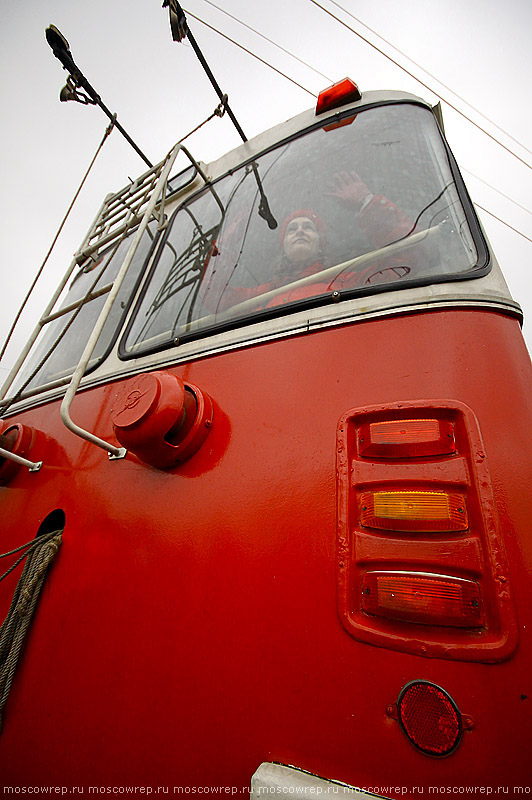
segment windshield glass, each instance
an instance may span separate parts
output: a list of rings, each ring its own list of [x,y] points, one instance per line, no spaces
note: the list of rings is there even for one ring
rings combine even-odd
[[[117,275],[131,244],[131,236],[112,246],[100,255],[82,265],[72,281],[60,310],[66,308],[88,296],[88,301],[82,306],[63,313],[45,326],[22,375],[18,392],[55,381],[71,374],[77,365],[106,300],[107,293],[98,295],[99,290],[109,285]],[[154,240],[156,225],[152,222],[141,240],[96,345],[89,367],[93,367],[106,353],[116,335]]]
[[[285,143],[221,179],[179,209],[170,222],[158,252],[150,278],[126,333],[124,356],[200,333],[220,324],[233,325],[239,320],[280,313],[357,294],[402,288],[414,282],[437,282],[472,271],[480,261],[433,113],[420,105],[390,104],[365,110]],[[266,199],[275,222],[263,210],[260,214],[261,197]]]

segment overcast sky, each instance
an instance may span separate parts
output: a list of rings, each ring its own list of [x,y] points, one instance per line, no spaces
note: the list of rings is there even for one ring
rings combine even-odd
[[[167,15],[159,0],[1,0],[0,73],[3,122],[1,130],[2,226],[1,249],[0,338],[2,342],[108,123],[100,109],[57,100],[66,75],[44,39],[44,29],[52,22],[67,36],[76,63],[152,162],[160,160],[175,142],[212,112],[218,101],[189,44],[172,43]],[[319,0],[321,4],[375,43],[514,151],[520,158],[532,165],[532,146],[529,77],[532,73],[532,2],[525,0],[343,0]],[[189,24],[248,138],[314,105],[312,94],[349,74],[363,90],[392,89],[408,91],[435,103],[438,98],[309,0],[215,0],[217,5],[310,64],[321,75],[291,58],[203,0],[185,0]],[[443,103],[446,133],[474,201],[532,239],[531,199],[532,170]],[[116,130],[109,138],[60,239],[0,371],[10,366],[71,260],[106,193],[119,189],[146,167]],[[481,209],[479,215],[511,289],[525,313],[525,337],[532,350],[532,244]],[[240,144],[229,118],[215,119],[188,141],[195,158],[207,162]],[[307,88],[299,88],[194,19],[192,13],[235,40]],[[348,11],[405,54],[398,53],[348,15]],[[484,119],[482,113],[520,143],[522,147]],[[412,64],[405,55],[429,72],[433,78]],[[500,195],[488,183],[516,202]]]

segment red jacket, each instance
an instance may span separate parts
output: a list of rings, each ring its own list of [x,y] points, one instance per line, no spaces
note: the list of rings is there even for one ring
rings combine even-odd
[[[399,255],[394,255],[373,263],[359,271],[347,271],[321,281],[318,274],[327,268],[319,261],[305,267],[296,275],[286,275],[251,288],[228,286],[213,311],[223,311],[251,299],[278,289],[279,293],[274,297],[265,298],[265,305],[255,304],[253,310],[269,308],[337,290],[344,290],[403,279],[415,265],[413,263],[404,264],[404,258]],[[358,227],[371,241],[377,249],[403,238],[412,232],[413,223],[398,207],[382,196],[374,196],[358,215]],[[291,284],[316,273],[316,282],[290,288]],[[286,291],[282,291],[283,284],[287,286]],[[207,292],[204,302],[209,298]],[[409,256],[410,263],[413,257]]]

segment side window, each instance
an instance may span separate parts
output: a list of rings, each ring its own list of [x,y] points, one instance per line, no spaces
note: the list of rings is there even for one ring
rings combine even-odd
[[[27,389],[41,386],[71,374],[77,365],[107,297],[103,294],[90,300],[80,308],[69,311],[45,326],[21,377],[21,382]],[[117,333],[147,258],[153,246],[156,227],[153,223],[141,240],[127,274],[99,338],[89,366],[93,367],[104,357]],[[112,246],[95,261],[88,261],[80,267],[61,306],[64,309],[87,295],[95,293],[115,279],[128,251],[131,241],[131,235],[117,246]]]
[[[223,221],[224,209],[211,192],[207,192],[196,202],[185,207],[171,222],[167,233],[159,246],[155,267],[143,297],[141,306],[128,332],[128,339],[134,352],[136,343],[172,338],[177,326],[186,326],[202,314],[203,280],[212,257],[217,253],[216,242]]]

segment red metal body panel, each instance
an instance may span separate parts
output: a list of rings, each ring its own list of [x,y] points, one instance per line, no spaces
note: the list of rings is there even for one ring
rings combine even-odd
[[[22,470],[0,494],[3,552],[31,539],[48,513],[61,508],[67,516],[62,548],[47,580],[8,702],[0,745],[0,768],[4,785],[95,785],[246,786],[261,761],[277,761],[358,786],[515,786],[529,783],[531,769],[521,746],[532,739],[531,638],[531,607],[532,547],[529,496],[532,456],[527,435],[532,426],[532,371],[518,323],[509,317],[485,311],[449,309],[373,320],[284,339],[207,358],[170,370],[209,394],[215,406],[209,438],[192,458],[168,472],[145,466],[133,456],[111,463],[104,452],[74,437],[61,424],[55,401],[14,417],[38,431],[30,457],[46,464],[37,475]],[[336,435],[338,422],[349,409],[435,398],[464,404],[473,410],[481,432],[507,555],[519,629],[516,651],[498,664],[424,657],[356,641],[344,628],[337,613],[336,533],[337,529]],[[418,753],[386,712],[405,684],[414,679],[426,679],[441,685],[474,722],[455,753],[442,760]],[[76,421],[113,442],[111,411],[116,384],[81,392],[72,406]],[[18,576],[12,575],[0,585],[1,612],[6,612]]]

